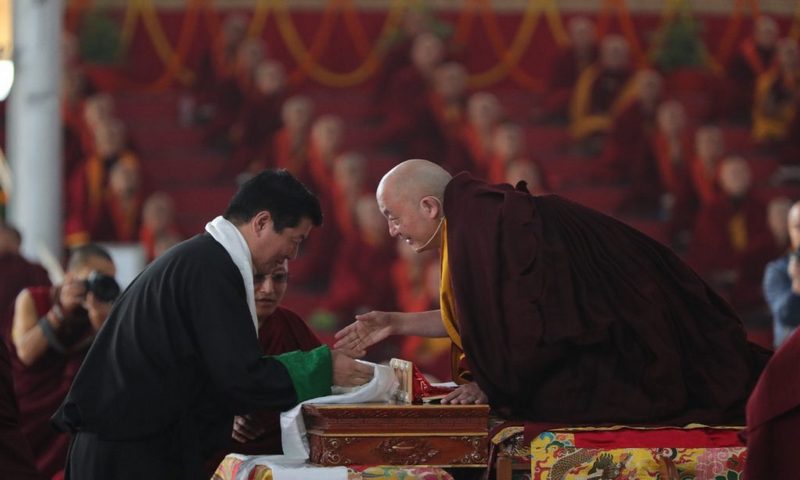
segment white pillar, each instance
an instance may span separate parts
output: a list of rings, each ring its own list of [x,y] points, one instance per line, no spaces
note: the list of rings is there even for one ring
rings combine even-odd
[[[7,117],[7,155],[13,174],[13,189],[9,204],[9,219],[21,231],[23,238],[23,253],[30,258],[37,258],[39,246],[43,245],[60,259],[63,237],[62,218],[63,178],[62,144],[60,100],[61,66],[61,40],[64,9],[63,0],[13,0],[13,22],[15,78],[8,102]]]

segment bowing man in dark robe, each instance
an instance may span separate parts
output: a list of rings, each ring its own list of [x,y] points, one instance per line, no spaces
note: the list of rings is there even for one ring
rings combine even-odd
[[[371,312],[356,317],[356,322],[337,333],[338,345],[361,350],[393,333],[451,337],[461,370],[454,379],[465,383],[443,400],[454,403],[479,403],[486,400],[503,415],[534,421],[569,424],[636,423],[682,425],[688,422],[708,423],[742,421],[746,401],[768,354],[747,342],[743,327],[733,310],[669,249],[621,222],[553,195],[531,196],[520,182],[515,189],[508,184],[490,185],[463,173],[453,177],[430,162],[412,159],[397,166],[383,177],[377,191],[378,204],[388,221],[390,234],[404,239],[416,251],[441,248],[441,309],[422,313]]]
[[[276,265],[295,257],[303,240],[322,219],[318,200],[288,172],[267,170],[246,181],[230,202],[225,214],[208,223],[205,233],[179,244],[151,263],[119,297],[106,323],[97,336],[67,396],[52,420],[58,427],[73,434],[66,469],[66,479],[202,479],[205,463],[214,452],[226,447],[235,415],[266,409],[287,409],[303,400],[329,394],[331,385],[360,385],[371,379],[372,369],[355,361],[343,351],[332,351],[324,346],[307,352],[295,351],[276,356],[264,356],[258,340],[253,277],[272,271]]]

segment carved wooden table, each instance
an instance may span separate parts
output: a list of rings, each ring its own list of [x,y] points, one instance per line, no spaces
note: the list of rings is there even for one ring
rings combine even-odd
[[[385,404],[319,405],[307,404],[302,408],[310,445],[310,462],[325,466],[344,465],[421,465],[443,467],[486,467],[488,459],[488,422],[489,408],[485,405],[389,405]]]

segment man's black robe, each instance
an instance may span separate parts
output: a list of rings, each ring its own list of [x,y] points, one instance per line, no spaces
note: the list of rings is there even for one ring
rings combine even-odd
[[[288,370],[276,359],[263,356],[247,304],[244,284],[241,275],[225,249],[208,234],[192,238],[171,249],[140,274],[117,301],[107,321],[101,329],[64,402],[52,419],[60,428],[75,433],[68,458],[67,478],[76,480],[145,478],[192,479],[204,477],[203,460],[216,450],[226,445],[231,433],[233,416],[263,409],[286,409],[298,401]]]
[[[741,323],[733,310],[669,249],[619,221],[556,196],[531,196],[522,186],[488,185],[462,172],[447,185],[444,200],[451,279],[462,341],[473,375],[494,406],[514,416],[535,421],[574,424],[622,423],[681,424],[689,422],[719,423],[743,420],[744,404],[769,354],[748,343]]]

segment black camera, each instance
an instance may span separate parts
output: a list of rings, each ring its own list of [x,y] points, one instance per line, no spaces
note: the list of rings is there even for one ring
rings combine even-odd
[[[83,281],[87,292],[91,292],[100,301],[108,303],[108,302],[112,302],[120,295],[120,286],[112,276],[105,275],[96,271],[92,271],[86,280]]]

